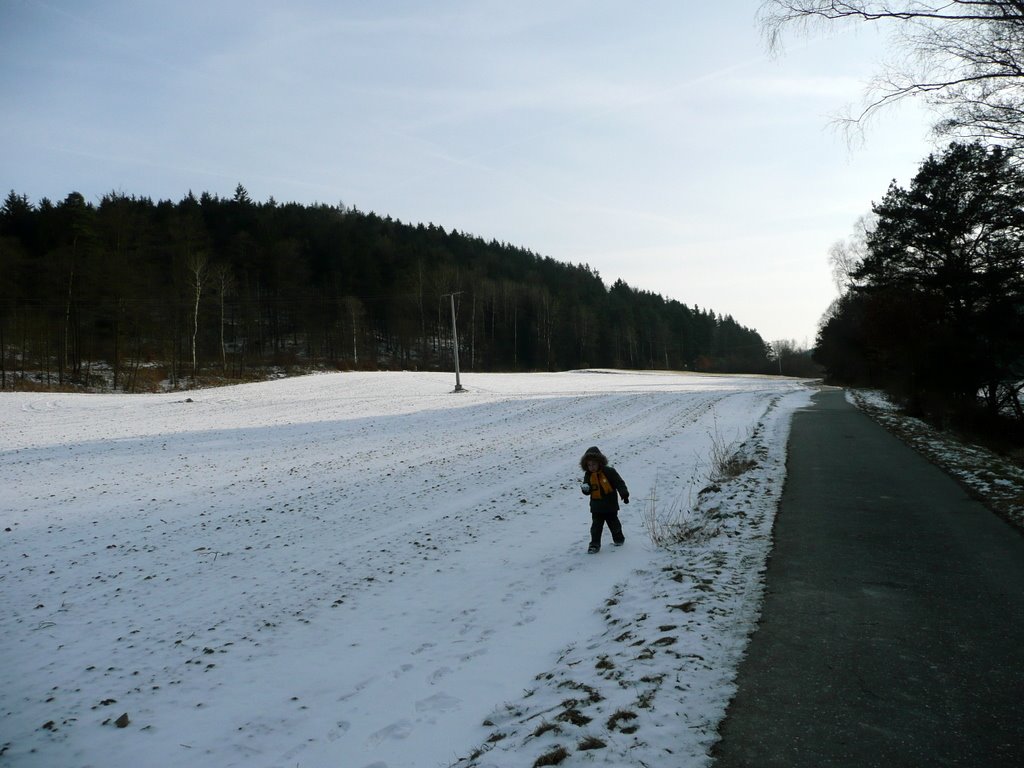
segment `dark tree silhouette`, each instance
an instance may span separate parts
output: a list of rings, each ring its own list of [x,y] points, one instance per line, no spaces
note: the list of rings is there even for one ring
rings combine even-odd
[[[953,143],[945,152],[927,158],[907,189],[893,183],[880,203],[873,207],[878,220],[866,240],[866,254],[851,274],[853,290],[839,301],[819,331],[817,358],[836,379],[882,384],[907,399],[913,410],[940,418],[968,418],[980,407],[991,422],[1011,413],[1020,414],[1020,383],[1024,378],[1024,175],[1007,149]]]

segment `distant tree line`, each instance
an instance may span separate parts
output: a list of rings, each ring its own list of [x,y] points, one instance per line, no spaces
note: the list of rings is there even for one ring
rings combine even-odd
[[[814,355],[836,382],[882,386],[904,402],[911,411],[939,422],[1024,443],[1024,409],[1020,398],[1024,382],[1024,172],[1010,149],[953,142],[943,153],[930,155],[906,189],[893,182],[885,196],[873,208],[874,217],[862,223],[859,234],[833,251],[833,263],[845,290],[822,321]]]
[[[56,204],[45,198],[37,204],[11,191],[0,210],[0,385],[10,389],[29,377],[53,386],[89,385],[101,365],[116,390],[135,391],[152,388],[154,377],[164,377],[177,387],[213,378],[246,378],[269,366],[452,369],[451,293],[455,295],[460,364],[466,371],[537,371],[592,367],[749,372],[769,371],[769,349],[759,334],[727,317],[633,288],[620,280],[608,288],[592,267],[561,263],[524,249],[433,226],[411,225],[345,206],[256,203],[240,184],[232,198],[190,194],[177,203],[111,193],[94,205],[75,192]]]

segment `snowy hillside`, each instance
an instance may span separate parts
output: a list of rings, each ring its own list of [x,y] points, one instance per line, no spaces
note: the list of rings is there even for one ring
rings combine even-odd
[[[568,753],[561,765],[667,765],[701,765],[731,691],[731,675],[756,613],[775,504],[781,489],[790,415],[810,399],[800,382],[752,377],[577,372],[560,374],[465,376],[466,393],[453,394],[450,374],[344,373],[167,395],[0,394],[0,692],[0,764],[26,768],[96,766],[431,768],[450,766],[531,766],[538,758]],[[757,461],[757,466],[701,498],[715,534],[668,554],[651,546],[640,521],[656,487],[658,510],[698,501],[713,443],[724,441]],[[598,444],[628,483],[633,497],[622,513],[627,544],[587,556],[589,509],[578,488],[580,454]]]

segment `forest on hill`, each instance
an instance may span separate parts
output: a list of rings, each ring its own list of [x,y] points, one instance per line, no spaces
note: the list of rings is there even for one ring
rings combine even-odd
[[[453,295],[460,367],[465,371],[548,371],[590,367],[746,372],[769,371],[769,348],[759,334],[722,315],[632,288],[621,280],[608,287],[590,266],[565,264],[521,248],[430,225],[412,225],[350,207],[253,201],[240,184],[232,198],[190,194],[176,203],[111,192],[94,205],[75,192],[56,204],[45,198],[37,204],[11,190],[0,209],[0,361],[1,386],[97,386],[99,370],[116,391],[145,391],[166,380],[177,388],[222,379],[256,378],[267,369],[453,369]]]

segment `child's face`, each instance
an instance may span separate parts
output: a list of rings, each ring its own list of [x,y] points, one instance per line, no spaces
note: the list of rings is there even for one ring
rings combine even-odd
[[[588,471],[592,472],[596,472],[599,468],[598,462],[594,460],[588,460],[587,463]]]

